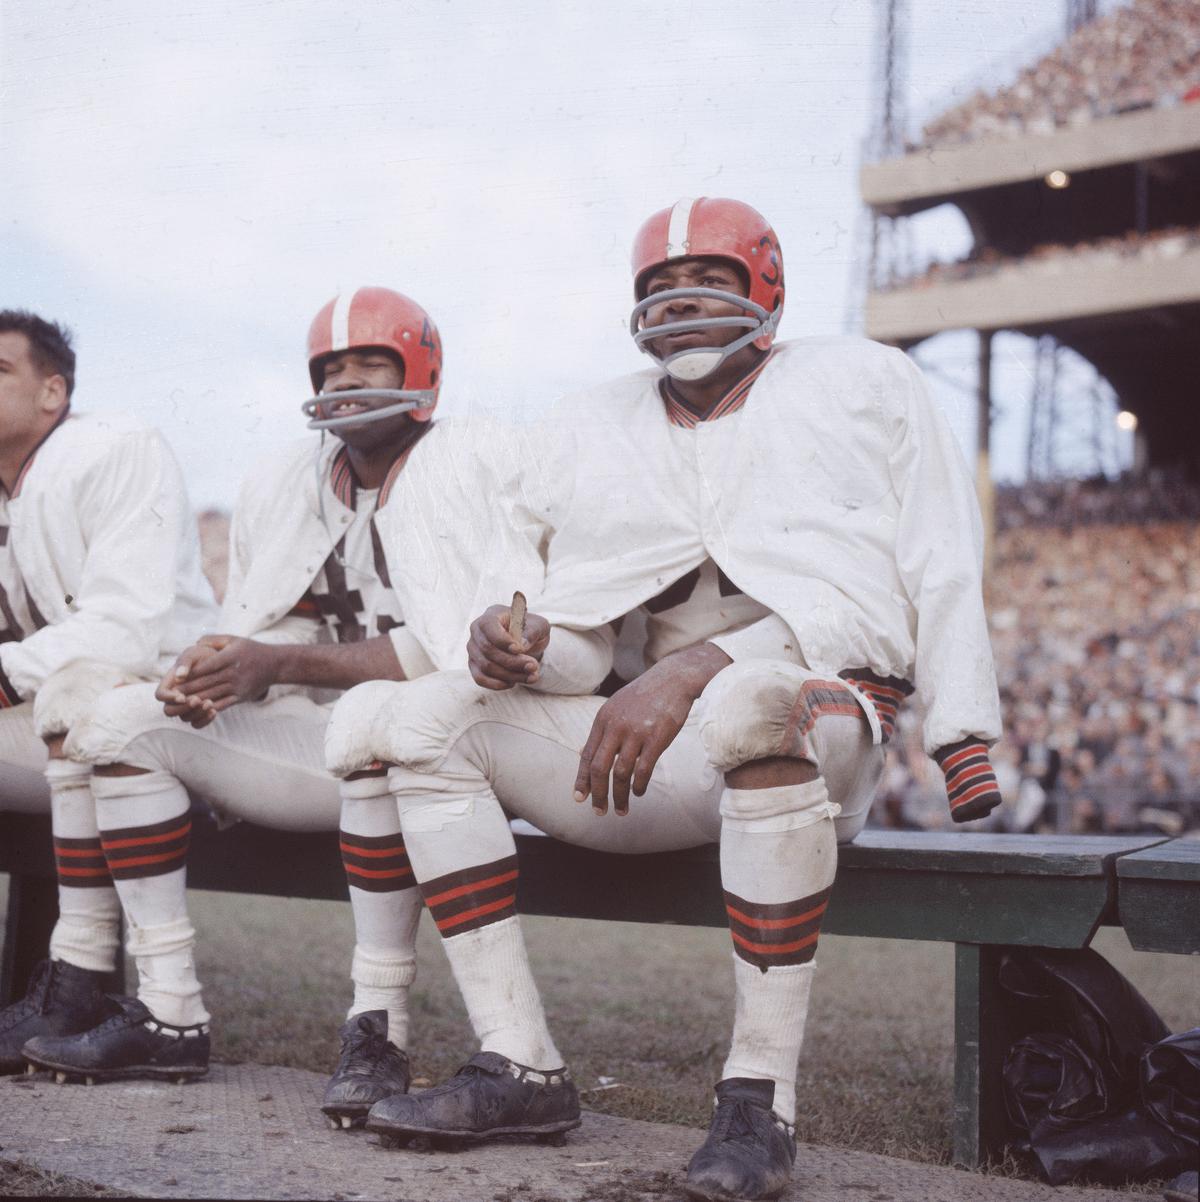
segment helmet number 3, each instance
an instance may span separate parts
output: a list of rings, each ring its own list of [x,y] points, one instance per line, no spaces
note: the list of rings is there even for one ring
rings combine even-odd
[[[760,237],[759,246],[767,249],[770,265],[770,270],[760,272],[760,277],[770,288],[782,284],[782,273],[778,248],[767,234]]]

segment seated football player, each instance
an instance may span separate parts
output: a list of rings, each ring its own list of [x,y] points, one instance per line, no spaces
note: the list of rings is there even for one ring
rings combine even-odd
[[[196,533],[178,466],[163,437],[126,414],[78,412],[73,403],[76,358],[67,329],[23,310],[2,310],[0,314],[0,808],[50,814],[58,879],[59,915],[51,936],[48,958],[35,968],[26,996],[0,1011],[0,1075],[25,1071],[21,1047],[34,1036],[70,1034],[94,1026],[113,1011],[102,990],[118,954],[120,909],[101,846],[88,767],[63,757],[63,738],[99,696],[116,684],[157,679],[211,619],[212,594],[200,573]]]
[[[440,932],[481,1048],[451,1080],[419,1095],[393,1096],[371,1109],[366,1125],[391,1140],[477,1140],[512,1131],[555,1136],[580,1122],[576,1090],[546,1022],[515,917],[517,865],[506,812],[568,842],[615,852],[654,852],[718,840],[737,991],[732,1037],[708,1138],[690,1161],[685,1189],[696,1199],[769,1198],[786,1188],[794,1161],[795,1080],[823,914],[834,882],[838,842],[852,839],[865,823],[897,707],[915,688],[925,706],[924,745],[943,764],[955,819],[980,817],[999,801],[986,750],[999,734],[998,700],[981,596],[981,525],[969,475],[952,433],[903,353],[862,339],[813,337],[775,344],[785,291],[778,237],[757,211],[730,199],[684,200],[650,218],[635,238],[633,336],[656,366],[569,398],[541,433],[542,472],[572,486],[549,513],[545,584],[518,640],[503,604],[485,611],[472,627],[470,672],[429,675],[401,699],[385,681],[361,685],[338,702],[327,736],[327,764],[337,776],[369,770],[369,759],[394,766],[369,780],[395,798],[413,872]],[[610,698],[545,696],[543,681],[562,632],[597,630],[644,604],[657,619],[649,669]]]
[[[195,935],[185,900],[185,867],[190,827],[189,794],[207,803],[220,818],[295,830],[337,830],[359,937],[352,961],[354,996],[342,1033],[342,1055],[322,1105],[334,1123],[349,1126],[379,1098],[408,1088],[408,991],[415,973],[414,940],[422,902],[409,868],[395,805],[340,796],[322,761],[323,735],[337,692],[368,678],[405,681],[450,663],[465,662],[462,647],[476,599],[496,587],[511,588],[507,571],[529,572],[499,519],[516,462],[494,422],[433,421],[443,371],[440,336],[428,314],[412,300],[386,288],[363,288],[325,304],[308,331],[308,369],[316,396],[303,406],[314,434],[288,445],[249,474],[236,505],[231,532],[229,584],[219,630],[186,650],[159,685],[115,691],[72,734],[68,754],[94,767],[98,822],[108,864],[126,915],[140,985],[115,1019],[73,1037],[35,1040],[23,1050],[34,1065],[97,1080],[136,1075],[187,1078],[208,1071],[209,1021],[194,960]],[[541,562],[529,548],[535,579]]]

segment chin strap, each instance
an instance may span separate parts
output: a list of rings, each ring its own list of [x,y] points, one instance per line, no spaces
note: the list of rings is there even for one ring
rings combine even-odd
[[[697,287],[673,289],[659,292],[637,303],[631,314],[630,331],[638,348],[674,378],[694,382],[713,373],[724,361],[747,345],[765,336],[773,336],[782,310],[768,311],[748,298],[722,290]],[[749,315],[685,319],[645,328],[640,324],[650,309],[677,299],[712,299],[740,307]],[[730,328],[745,329],[747,333],[725,346],[687,348],[661,358],[650,348],[650,343],[667,335],[701,330]]]
[[[352,428],[387,419],[412,410],[432,407],[436,401],[436,391],[428,390],[361,389],[321,394],[303,402],[302,411],[310,419],[307,424],[310,430],[336,430]],[[333,416],[330,411],[336,405],[348,402],[365,402],[379,400],[396,402],[357,413]]]

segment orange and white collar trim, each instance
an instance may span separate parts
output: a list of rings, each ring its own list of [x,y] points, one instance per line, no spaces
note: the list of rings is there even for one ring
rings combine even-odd
[[[735,412],[744,406],[753,385],[774,355],[776,348],[772,348],[767,355],[759,364],[743,377],[719,400],[707,412],[698,413],[685,402],[675,396],[666,377],[659,382],[659,390],[665,405],[667,417],[672,425],[692,429],[703,423],[711,422]]]
[[[349,459],[348,448],[343,444],[334,453],[330,460],[330,486],[337,500],[350,509],[356,509],[357,492],[361,487]],[[415,425],[412,440],[394,460],[380,489],[375,508],[380,509],[384,507],[399,475],[416,445],[433,426],[433,421]]]

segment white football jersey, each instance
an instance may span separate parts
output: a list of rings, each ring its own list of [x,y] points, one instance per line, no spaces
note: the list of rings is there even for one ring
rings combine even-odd
[[[356,642],[386,634],[404,624],[399,601],[392,587],[382,546],[375,522],[379,490],[356,489],[354,497],[354,517],[314,580],[308,597],[335,641],[341,643]]]
[[[646,619],[645,659],[648,666],[675,652],[742,628],[769,615],[768,608],[742,592],[718,567],[712,559],[706,559],[700,566],[688,572],[657,596],[645,603]]]
[[[7,496],[0,490],[0,643],[19,641],[45,624],[32,614],[26,586],[12,550]]]

